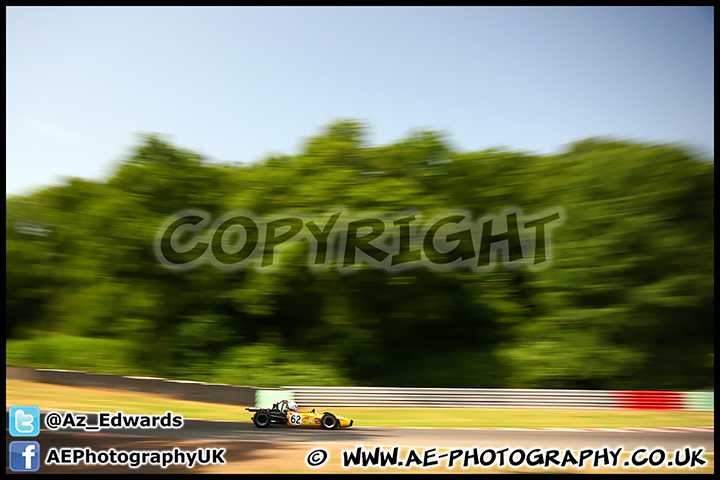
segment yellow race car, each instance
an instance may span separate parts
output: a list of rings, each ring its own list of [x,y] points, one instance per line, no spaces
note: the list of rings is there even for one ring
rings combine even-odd
[[[270,408],[249,407],[245,409],[255,413],[251,419],[257,428],[266,428],[273,424],[284,425],[290,427],[321,427],[328,430],[350,427],[354,425],[354,420],[328,412],[318,413],[314,408],[307,412],[299,412],[296,404],[287,400],[283,400],[280,402],[276,403]]]

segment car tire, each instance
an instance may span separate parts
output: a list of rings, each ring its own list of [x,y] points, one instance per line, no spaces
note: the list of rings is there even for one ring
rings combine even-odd
[[[321,424],[324,429],[330,430],[334,429],[339,428],[339,422],[336,417],[332,414],[326,412],[323,416],[321,420]]]
[[[257,428],[267,428],[270,424],[270,417],[268,413],[264,412],[257,412],[253,418],[253,422]]]

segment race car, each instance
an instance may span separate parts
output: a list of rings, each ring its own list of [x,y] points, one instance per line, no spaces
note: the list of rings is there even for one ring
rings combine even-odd
[[[284,425],[290,427],[321,427],[328,430],[351,427],[355,421],[346,417],[328,412],[318,413],[314,408],[307,412],[299,412],[297,405],[293,402],[287,400],[283,400],[275,404],[270,408],[249,407],[245,409],[255,414],[250,418],[257,428],[266,428],[273,424]]]

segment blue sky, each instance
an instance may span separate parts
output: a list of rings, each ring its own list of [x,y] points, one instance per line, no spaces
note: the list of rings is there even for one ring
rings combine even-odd
[[[254,162],[274,153],[298,154],[304,141],[336,118],[354,118],[367,124],[369,144],[391,144],[418,128],[444,131],[456,151],[475,151],[497,146],[540,153],[558,152],[565,144],[583,138],[606,135],[660,142],[683,142],[714,155],[714,10],[710,8],[369,8],[19,8],[6,8],[6,195],[21,194],[56,183],[67,175],[104,181],[137,142],[137,132],[165,133],[174,144],[222,161]]]

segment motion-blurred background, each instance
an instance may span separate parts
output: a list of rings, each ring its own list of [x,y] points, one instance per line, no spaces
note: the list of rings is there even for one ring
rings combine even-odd
[[[712,150],[712,9],[327,9],[7,9],[7,46],[6,364],[259,386],[318,385],[689,390],[712,386],[714,369],[714,161]],[[375,211],[390,215],[413,208],[425,213],[462,208],[481,216],[517,206],[529,215],[560,206],[566,222],[552,232],[552,264],[539,271],[498,266],[490,273],[420,268],[394,273],[368,267],[351,274],[308,269],[304,244],[283,249],[271,274],[247,268],[227,273],[209,265],[178,273],[160,264],[153,251],[159,227],[168,216],[191,207],[219,215],[241,208],[260,216],[290,212],[320,216],[339,204],[349,211]],[[300,141],[296,150],[270,154],[266,151]],[[45,171],[72,178],[45,182]],[[208,94],[215,88],[233,92],[221,99]],[[443,32],[458,34],[450,45]],[[249,24],[258,37],[243,34]]]

